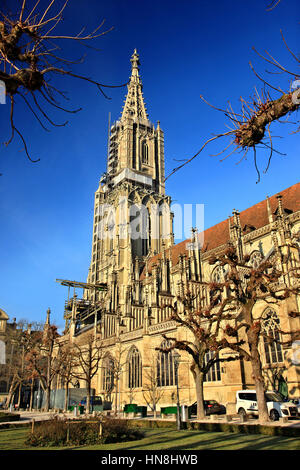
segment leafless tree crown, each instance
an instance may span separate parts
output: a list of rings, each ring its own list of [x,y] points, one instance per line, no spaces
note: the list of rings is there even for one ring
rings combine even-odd
[[[84,26],[75,36],[66,34],[55,34],[56,27],[63,21],[63,13],[70,0],[67,0],[60,4],[57,0],[50,0],[45,9],[41,9],[40,0],[21,0],[19,12],[13,13],[0,11],[0,79],[5,85],[6,94],[9,98],[11,107],[10,112],[11,135],[5,144],[7,145],[13,141],[15,134],[19,136],[23,144],[27,157],[32,161],[40,161],[31,159],[25,139],[21,131],[16,127],[14,117],[16,98],[23,100],[30,111],[44,130],[49,131],[48,126],[62,127],[66,125],[68,121],[60,123],[54,122],[49,115],[48,110],[49,106],[71,114],[77,113],[82,108],[74,109],[67,109],[60,101],[68,99],[65,93],[52,84],[51,78],[56,75],[80,79],[95,85],[102,94],[107,98],[104,88],[115,88],[83,75],[76,74],[71,67],[84,61],[84,56],[77,60],[63,57],[61,53],[62,49],[62,41],[70,40],[76,44],[75,50],[77,51],[80,44],[86,44],[108,33],[111,29],[104,29],[104,20],[91,32],[87,33]]]

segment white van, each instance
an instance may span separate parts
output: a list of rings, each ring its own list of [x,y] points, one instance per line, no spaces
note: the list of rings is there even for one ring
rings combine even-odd
[[[283,402],[281,396],[276,392],[265,392],[267,406],[270,418],[274,421],[279,419],[280,417],[295,418],[299,417],[297,407],[293,403]],[[258,416],[258,410],[256,392],[255,390],[242,390],[236,392],[236,410],[238,414],[245,416],[249,415]]]

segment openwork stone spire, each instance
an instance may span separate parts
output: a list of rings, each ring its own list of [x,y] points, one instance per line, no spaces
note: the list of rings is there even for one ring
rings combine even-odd
[[[129,84],[128,85],[128,91],[122,113],[121,120],[122,121],[130,119],[135,122],[139,122],[148,121],[148,116],[146,110],[142,89],[143,88],[141,79],[139,75],[139,67],[140,63],[139,59],[139,55],[135,49],[133,54],[131,58],[132,70]]]

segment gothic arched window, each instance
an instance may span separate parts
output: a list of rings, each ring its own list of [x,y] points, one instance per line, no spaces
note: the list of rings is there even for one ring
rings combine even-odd
[[[250,256],[249,264],[253,267],[251,268],[257,269],[262,260],[262,254],[258,251],[254,251]]]
[[[212,282],[217,283],[223,283],[226,271],[224,267],[220,265],[219,265],[215,267],[212,273],[211,278]]]
[[[166,352],[160,351],[157,358],[157,384],[159,387],[168,386],[172,386],[177,385],[178,381],[177,367],[176,366],[175,359],[177,355],[173,350]],[[161,345],[161,348],[167,348],[171,345],[170,341],[165,340]]]
[[[129,354],[128,361],[128,388],[137,388],[142,386],[142,363],[141,356],[137,348],[133,347],[130,352]]]
[[[132,250],[133,256],[146,256],[149,250],[149,237],[150,221],[150,217],[148,209],[144,205],[140,204],[132,204],[129,209],[130,221],[130,226],[131,240]]]
[[[269,308],[268,308],[263,315],[262,320],[262,331],[265,336],[263,336],[263,341],[266,363],[271,364],[281,362],[283,361],[282,347],[280,343],[281,339],[279,329],[280,325],[280,321],[275,311]]]
[[[114,387],[114,362],[111,356],[110,357],[109,355],[104,358],[102,366],[103,370],[102,377],[102,388],[105,392],[110,393],[111,393]]]
[[[4,341],[0,340],[0,365],[5,365],[6,363],[6,346]]]
[[[221,379],[220,362],[217,361],[211,366],[209,370],[205,376],[204,381],[208,382],[215,381],[220,381]],[[205,355],[205,364],[207,364],[209,360],[213,359],[214,354],[212,351],[208,351]]]
[[[112,209],[108,216],[107,221],[107,236],[109,240],[109,250],[112,250],[113,248],[113,241],[115,237],[116,233],[115,217],[115,211],[113,210]]]
[[[142,163],[147,164],[149,163],[148,149],[148,145],[147,145],[146,141],[143,141],[142,144]]]

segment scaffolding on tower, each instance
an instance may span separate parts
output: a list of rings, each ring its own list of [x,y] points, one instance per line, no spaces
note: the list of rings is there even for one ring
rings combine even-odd
[[[75,331],[77,333],[90,326],[101,321],[103,310],[103,302],[100,300],[96,301],[96,295],[94,295],[94,301],[83,298],[78,298],[76,292],[76,288],[82,289],[86,291],[92,290],[95,294],[98,292],[107,292],[107,283],[91,283],[61,279],[57,279],[55,280],[63,286],[68,287],[68,297],[65,303],[64,315],[65,323],[65,334],[69,329],[70,323],[72,319],[76,322]],[[70,297],[70,292],[71,286],[73,289],[73,297]]]

